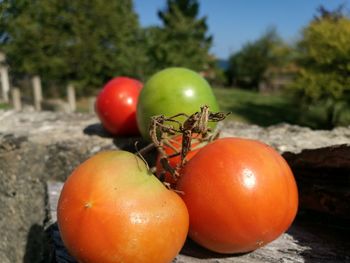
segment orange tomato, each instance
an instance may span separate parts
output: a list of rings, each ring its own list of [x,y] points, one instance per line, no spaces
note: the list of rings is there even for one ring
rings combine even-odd
[[[288,229],[295,217],[298,205],[298,196],[296,183],[292,173],[286,161],[272,148],[258,141],[234,138],[223,138],[215,141],[203,147],[186,165],[177,184],[177,190],[184,192],[182,197],[186,204],[190,215],[190,223],[189,236],[199,244],[213,251],[224,253],[239,253],[248,252],[266,244],[275,239]]]
[[[133,154],[123,151],[109,151],[97,154],[80,165],[69,177],[65,183],[60,196],[58,206],[58,224],[62,239],[69,252],[80,262],[99,263],[121,262],[128,263],[142,262],[147,263],[160,263],[171,262],[183,246],[187,235],[189,219],[187,209],[184,203],[176,193],[167,189],[155,176],[150,173],[143,161]]]
[[[170,143],[172,147],[166,145],[164,146],[164,150],[167,156],[170,156],[168,160],[169,160],[169,164],[172,168],[176,169],[177,166],[181,164],[181,155],[171,156],[181,151],[182,141],[182,135],[180,134],[171,138]],[[172,185],[176,185],[176,181],[173,177],[169,172],[165,171],[160,161],[161,157],[158,153],[156,164],[156,174],[158,178],[164,177],[164,181]],[[205,142],[201,143],[201,142],[197,140],[199,135],[195,134],[192,137],[192,142],[191,149],[188,153],[185,158],[186,162],[190,160],[199,150],[202,147],[206,144]]]

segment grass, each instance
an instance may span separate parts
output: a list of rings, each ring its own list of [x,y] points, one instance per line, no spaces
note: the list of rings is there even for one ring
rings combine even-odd
[[[233,88],[223,88],[217,87],[213,89],[218,100],[221,111],[232,113],[227,118],[233,120],[247,123],[256,124],[262,126],[268,126],[281,123],[287,123],[305,126],[315,129],[327,129],[329,126],[326,121],[326,116],[324,106],[322,104],[314,106],[305,107],[286,94],[262,94],[252,91]],[[77,102],[77,112],[89,112],[92,104],[91,98],[84,97],[86,98],[80,98]],[[350,108],[346,108],[341,110],[341,114],[338,122],[342,125],[350,125]]]
[[[253,91],[245,90],[234,88],[227,88],[215,87],[213,90],[218,100],[221,111],[227,112],[231,112],[227,119],[264,126],[268,126],[280,123],[287,123],[305,126],[315,129],[327,129],[329,126],[326,121],[326,114],[324,105],[321,104],[307,107],[303,106],[293,98],[285,94],[278,93],[272,94],[263,94]],[[84,97],[77,100],[77,112],[91,112],[93,103],[91,98]],[[338,125],[346,126],[350,125],[350,107],[341,108],[338,120]],[[0,109],[8,109],[12,107],[8,104],[0,103]]]
[[[283,94],[261,94],[257,92],[238,89],[236,88],[214,88],[214,92],[217,98],[222,111],[230,111],[229,119],[231,119],[243,122],[256,124],[262,126],[267,126],[280,123],[287,123],[310,127],[316,129],[322,129],[327,127],[325,111],[323,105],[311,106],[308,107],[302,106],[290,96]],[[349,125],[350,121],[350,109],[346,109],[341,116],[341,120],[343,120],[343,125]]]
[[[76,103],[77,108],[77,112],[84,113],[92,113],[94,112],[93,108],[94,102],[94,97],[82,97],[84,98],[79,98]]]
[[[10,109],[11,108],[9,104],[3,103],[0,102],[0,109]]]

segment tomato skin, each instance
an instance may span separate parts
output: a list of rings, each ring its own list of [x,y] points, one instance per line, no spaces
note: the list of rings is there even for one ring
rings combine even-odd
[[[121,262],[130,263],[138,262],[153,263],[161,263],[170,262],[178,253],[182,247],[187,235],[189,219],[187,209],[184,203],[176,193],[167,189],[154,175],[150,174],[142,160],[130,153],[123,151],[110,151],[97,154],[80,165],[68,178],[63,187],[59,200],[57,212],[59,227],[62,239],[69,252],[80,262],[99,263]]]
[[[116,77],[108,82],[99,93],[96,100],[95,110],[104,128],[110,133],[114,135],[138,135],[139,133],[136,120],[136,108],[139,95],[142,88],[143,84],[137,80],[125,77]]]
[[[235,138],[223,138],[215,141],[203,147],[187,164],[182,171],[182,176],[177,183],[177,190],[185,192],[182,197],[186,204],[190,215],[190,225],[189,236],[199,244],[213,251],[221,253],[242,253],[251,251],[277,238],[290,226],[296,215],[298,206],[298,196],[296,183],[292,173],[286,161],[272,148],[260,142],[252,140]]]
[[[194,71],[184,68],[168,68],[153,75],[146,83],[140,94],[139,101],[137,105],[137,121],[141,134],[145,139],[149,140],[149,130],[151,116],[162,115],[169,117],[173,116],[179,113],[184,113],[190,115],[198,111],[205,104],[209,106],[211,111],[215,112],[220,111],[215,97],[210,86],[206,80]],[[185,117],[178,117],[177,120],[184,121]],[[214,126],[212,122],[210,127],[216,127]],[[170,123],[169,124],[174,125],[174,123]]]

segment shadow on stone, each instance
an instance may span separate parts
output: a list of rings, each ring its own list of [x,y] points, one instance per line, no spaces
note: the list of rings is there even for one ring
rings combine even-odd
[[[140,137],[125,137],[119,136],[113,138],[113,144],[119,149],[135,153],[144,147],[147,146],[147,142],[146,142]]]
[[[299,252],[303,257],[305,263],[340,262],[350,262],[350,241],[348,238],[350,234],[350,228],[347,220],[338,218],[314,211],[302,210],[298,214],[296,219],[292,226],[288,229],[287,233],[291,235],[303,249]]]
[[[137,152],[146,147],[149,143],[139,136],[114,136],[107,132],[100,123],[95,123],[97,124],[92,124],[88,126],[83,129],[84,134],[91,136],[95,135],[104,138],[108,138],[113,140],[113,143],[118,149],[126,151],[137,154]],[[152,149],[143,156],[151,168],[155,164],[157,152],[156,149]]]
[[[143,150],[142,149],[150,144],[149,143],[149,142],[144,141],[141,137],[121,137],[117,138],[114,138],[113,142],[115,146],[119,149],[131,152],[132,153],[139,155],[138,152]],[[155,165],[156,161],[157,152],[156,148],[153,148],[148,151],[144,154],[142,156],[144,160],[148,163],[149,167],[153,167]]]
[[[181,254],[192,257],[202,259],[215,259],[231,257],[238,257],[248,253],[230,254],[222,254],[211,251],[199,245],[190,239],[188,237],[185,243],[185,244],[180,253]]]
[[[60,235],[59,229],[57,223],[53,223],[48,230],[52,240],[53,246],[53,255],[54,260],[51,262],[64,263],[76,263],[76,261],[68,252],[64,245]]]
[[[97,123],[89,125],[83,129],[84,134],[92,136],[92,135],[96,135],[105,138],[113,138],[113,136],[105,130],[101,124],[100,123]]]
[[[33,224],[35,225],[32,225],[28,233],[26,246],[25,253],[23,260],[23,263],[43,263],[50,262],[48,237],[43,227],[37,224]]]

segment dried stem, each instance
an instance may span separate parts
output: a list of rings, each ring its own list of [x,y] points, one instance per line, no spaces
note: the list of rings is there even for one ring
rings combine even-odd
[[[183,113],[180,113],[170,117],[166,117],[162,115],[152,117],[149,133],[153,143],[153,146],[156,147],[160,155],[160,162],[164,170],[165,171],[170,173],[175,181],[179,178],[179,171],[185,164],[187,154],[191,151],[192,141],[193,139],[197,139],[201,142],[210,142],[218,138],[219,134],[218,132],[213,133],[208,125],[209,122],[218,122],[224,120],[229,113],[215,112],[217,113],[210,112],[208,106],[205,105],[200,108],[200,111],[189,116]],[[182,140],[181,149],[179,152],[172,144],[173,141],[171,137],[177,134],[182,134]],[[171,157],[181,155],[181,161],[177,168],[171,167],[169,160]],[[164,147],[170,147],[175,153],[169,156],[165,152]],[[176,119],[178,117],[186,117],[185,121],[182,123]],[[143,152],[143,148],[140,152]]]

